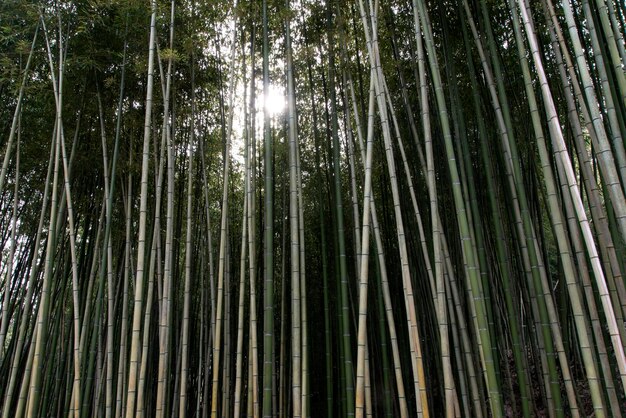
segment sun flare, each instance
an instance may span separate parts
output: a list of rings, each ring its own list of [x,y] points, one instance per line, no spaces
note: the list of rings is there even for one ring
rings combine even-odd
[[[286,100],[283,89],[278,86],[274,85],[270,85],[267,93],[264,93],[264,105],[271,117],[279,114],[283,112],[286,106]]]

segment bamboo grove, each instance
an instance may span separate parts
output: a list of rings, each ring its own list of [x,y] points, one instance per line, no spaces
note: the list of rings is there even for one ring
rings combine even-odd
[[[626,7],[621,0],[242,0],[227,2],[184,0],[6,0],[0,3],[0,408],[1,417],[415,417],[626,417]]]

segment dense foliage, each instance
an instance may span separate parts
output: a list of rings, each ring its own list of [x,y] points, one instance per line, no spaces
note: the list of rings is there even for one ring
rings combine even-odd
[[[0,3],[0,381],[1,417],[268,416],[620,417],[626,413],[626,198],[626,7],[621,0],[367,0],[198,2],[193,0],[5,0]]]

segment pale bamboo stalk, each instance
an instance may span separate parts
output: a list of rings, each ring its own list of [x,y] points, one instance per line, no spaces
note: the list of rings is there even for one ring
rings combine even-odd
[[[246,191],[248,208],[247,226],[248,230],[248,257],[250,292],[250,318],[249,329],[250,341],[248,373],[249,377],[248,416],[251,408],[254,417],[259,417],[258,368],[258,348],[257,309],[256,282],[257,275],[256,248],[256,242],[257,238],[256,229],[256,130],[256,104],[255,53],[255,31],[253,25],[250,44],[251,65],[249,110],[250,120],[250,128],[247,135],[249,148],[247,155],[246,171],[247,185]]]
[[[174,222],[174,182],[175,158],[173,148],[173,113],[169,108],[174,106],[170,102],[173,65],[172,53],[170,52],[168,59],[167,71],[165,79],[165,93],[163,99],[163,134],[166,138],[167,172],[166,232],[165,237],[165,253],[162,298],[160,303],[159,350],[159,359],[156,404],[156,418],[162,418],[165,413],[169,386],[170,340],[171,314],[171,296],[173,284],[173,264],[174,250],[173,246]],[[169,37],[169,48],[173,52],[174,44],[174,24],[175,2],[172,0],[170,8]]]
[[[147,203],[148,193],[149,150],[150,136],[152,127],[151,123],[152,109],[153,82],[156,29],[156,1],[151,0],[151,14],[148,66],[146,98],[144,132],[143,144],[140,194],[139,227],[137,246],[137,261],[133,318],[128,385],[128,390],[126,406],[126,418],[132,418],[135,414],[135,407],[137,388],[137,383],[141,322],[141,316],[143,303],[144,271],[146,244]]]
[[[146,379],[148,367],[148,357],[149,349],[154,287],[156,281],[157,297],[161,304],[163,301],[164,287],[163,283],[165,271],[162,261],[161,224],[161,214],[163,194],[163,182],[165,177],[167,156],[169,131],[165,117],[162,125],[160,153],[157,146],[157,137],[154,138],[154,166],[158,168],[155,177],[156,188],[155,190],[154,223],[152,231],[152,241],[148,269],[147,301],[144,314],[142,344],[140,359],[139,378],[136,414],[138,418],[147,413],[152,412],[146,404]],[[158,59],[163,96],[169,95],[160,58]],[[159,341],[159,359],[161,354],[160,343]],[[157,56],[159,56],[158,44],[157,46]]]
[[[301,353],[302,349],[301,316],[301,293],[299,223],[297,163],[297,144],[298,138],[297,127],[294,78],[293,72],[290,21],[287,17],[285,24],[286,68],[287,90],[287,115],[288,137],[289,185],[289,225],[290,247],[291,317],[291,376],[292,412],[293,417],[303,417],[301,387],[303,378]],[[290,4],[289,0],[285,3],[288,11]]]
[[[149,341],[151,329],[152,308],[154,295],[155,279],[155,264],[160,267],[160,261],[156,261],[157,256],[161,251],[160,234],[153,234],[149,266],[146,305],[143,322],[144,323],[141,347],[139,375],[139,380],[137,388],[137,399],[136,418],[142,418],[146,413],[146,408],[145,403],[146,393],[145,389],[148,360]],[[157,217],[154,224],[159,225],[159,217]],[[158,274],[159,278],[162,275]],[[157,277],[156,281],[160,280]]]
[[[310,417],[310,386],[309,363],[308,324],[307,297],[306,289],[307,289],[305,244],[303,191],[300,158],[300,141],[296,142],[296,172],[298,195],[298,220],[300,260],[300,272],[301,322],[301,335],[302,347],[301,351],[302,363],[302,415],[306,418]]]
[[[131,252],[132,246],[131,239],[132,207],[132,171],[129,170],[127,183],[125,213],[125,246],[123,287],[121,324],[119,353],[117,387],[116,406],[115,412],[116,418],[120,418],[125,415],[124,413],[126,405],[124,393],[127,383],[126,378],[127,368],[127,356],[128,352],[127,341],[128,311],[129,280],[131,273]],[[129,165],[132,165],[132,145],[130,148]]]
[[[280,267],[281,287],[280,302],[280,318],[287,318],[287,302],[289,298],[287,294],[287,278],[290,274],[287,269],[287,238],[288,222],[291,216],[289,212],[287,202],[288,188],[288,179],[283,179],[289,172],[286,166],[289,164],[287,151],[287,158],[282,159],[281,164],[282,179],[281,196],[281,204],[282,212],[280,216],[281,221]],[[293,403],[293,393],[289,390],[290,380],[293,381],[293,370],[288,367],[294,360],[292,355],[291,361],[283,361],[279,360],[278,372],[272,384],[273,409],[278,411],[278,416],[285,416],[285,410],[289,411]],[[287,320],[280,320],[280,346],[278,354],[278,359],[287,359],[286,353],[287,345]],[[289,129],[287,118],[284,118],[285,129],[287,134],[283,143],[288,146],[288,133]],[[287,374],[292,371],[291,375]]]
[[[164,117],[162,124],[160,147],[157,146],[156,134],[153,141],[154,151],[154,166],[159,168],[155,174],[155,201],[153,218],[154,222],[152,233],[152,241],[149,261],[148,280],[148,302],[145,307],[140,367],[136,416],[141,417],[146,413],[145,392],[150,337],[150,328],[152,313],[152,301],[155,281],[157,289],[157,299],[161,305],[164,301],[165,286],[164,281],[165,267],[162,262],[161,221],[161,215],[163,195],[163,184],[166,173],[170,168],[165,166],[168,159],[168,141],[170,137],[170,132],[168,126],[169,119]],[[160,52],[157,43],[156,47],[163,97],[169,97],[169,90],[160,57]],[[161,342],[159,338],[159,358],[161,358]],[[165,113],[169,113],[169,106],[164,106]],[[157,370],[157,379],[161,371]],[[159,324],[163,318],[159,317]],[[166,262],[170,260],[166,256]],[[170,102],[166,99],[165,103]]]
[[[204,390],[203,385],[203,371],[205,363],[205,328],[204,320],[206,316],[205,312],[206,296],[205,286],[201,283],[200,312],[200,326],[198,350],[199,352],[199,358],[197,370],[196,386],[195,387],[196,398],[195,417],[201,417],[203,412],[203,394]],[[202,266],[204,263],[203,251],[199,251],[201,255],[200,260]],[[200,277],[204,276],[201,272]]]
[[[194,167],[193,162],[195,154],[193,151],[195,144],[195,68],[194,55],[192,52],[191,73],[191,105],[190,136],[188,146],[189,150],[187,176],[187,215],[185,249],[185,276],[182,327],[181,345],[180,349],[182,353],[181,364],[179,412],[179,418],[185,418],[187,407],[188,355],[189,329],[191,295],[192,267],[192,237],[194,224],[193,217],[193,200],[194,180],[193,171]]]
[[[358,307],[357,365],[355,401],[355,410],[357,418],[363,418],[365,411],[365,361],[367,337],[367,300],[369,269],[370,223],[371,210],[364,210],[363,215],[361,232],[362,230],[360,249],[361,249],[359,261],[359,303]],[[363,206],[365,209],[371,207],[372,194],[372,170],[373,148],[373,133],[368,128],[368,135],[364,163],[364,170],[365,174],[363,192],[364,199]]]
[[[231,261],[231,240],[227,238],[225,258],[226,260],[224,272],[224,287],[225,291],[224,296],[224,323],[223,330],[224,334],[223,355],[223,367],[221,383],[222,398],[221,411],[220,415],[224,417],[230,416],[231,400],[231,324],[232,310],[231,306],[232,302],[231,291],[232,287],[231,283],[232,273],[230,259]],[[230,236],[230,224],[227,224],[226,231],[226,235]]]
[[[214,334],[215,306],[215,287],[213,251],[212,228],[210,218],[210,209],[208,189],[207,168],[204,153],[204,141],[200,141],[200,152],[202,168],[203,187],[202,187],[204,199],[206,216],[206,228],[208,252],[209,283],[210,297],[210,316],[211,320],[209,337],[214,339]],[[207,375],[208,373],[208,362],[207,364]]]
[[[454,306],[450,292],[447,292],[447,299],[449,314],[451,334],[452,336],[452,343],[455,348],[454,353],[456,364],[461,365],[463,364],[462,349],[462,343],[459,336],[459,330],[456,323],[455,312]],[[471,416],[470,411],[470,398],[469,398],[467,385],[471,385],[472,383],[466,375],[464,367],[459,367],[458,372],[460,376],[459,383],[461,396],[460,403],[462,407],[463,415],[461,416]],[[482,411],[479,407],[477,416],[482,414]],[[450,279],[446,279],[446,283],[449,283]]]
[[[78,276],[78,264],[76,252],[74,218],[74,214],[70,189],[70,177],[64,135],[61,133],[61,145],[65,184],[65,193],[67,205],[70,245],[72,281],[73,306],[74,326],[74,382],[76,393],[73,411],[73,415],[78,418],[80,412],[79,408],[80,402],[80,389],[81,374],[80,365],[81,361],[80,340],[80,334],[81,328],[79,315],[80,315]],[[59,77],[59,90],[62,85],[62,77]],[[61,92],[58,96],[61,97]]]
[[[246,274],[246,263],[248,232],[247,224],[248,214],[247,194],[244,194],[242,229],[242,235],[240,261],[239,296],[238,306],[237,323],[236,364],[235,387],[233,417],[241,417],[241,403],[243,367],[243,352],[245,301],[245,296],[246,284],[245,280]]]
[[[366,338],[365,368],[364,376],[365,384],[365,403],[366,417],[371,418],[373,409],[373,402],[371,386],[370,363],[369,344]]]
[[[359,208],[357,183],[354,153],[353,132],[351,124],[351,120],[348,108],[348,97],[347,88],[350,82],[346,67],[348,63],[346,47],[346,41],[343,26],[343,21],[340,22],[340,37],[341,53],[340,55],[342,67],[342,79],[344,87],[342,90],[343,112],[344,127],[346,140],[347,157],[350,177],[350,196],[352,205],[353,219],[353,228],[355,251],[355,264],[357,276],[360,276],[361,244],[361,229],[358,220],[361,219]]]
[[[113,282],[113,263],[112,244],[109,238],[111,225],[112,197],[113,178],[110,178],[109,171],[109,166],[105,128],[104,113],[102,107],[101,95],[98,88],[97,94],[97,98],[99,113],[102,147],[105,197],[105,208],[107,221],[105,228],[104,245],[107,251],[103,251],[103,258],[106,258],[101,263],[101,275],[100,280],[104,280],[104,275],[106,275],[107,287],[107,328],[106,351],[106,391],[105,395],[106,409],[106,417],[111,418],[113,411],[113,357],[114,321],[114,300],[115,286]]]

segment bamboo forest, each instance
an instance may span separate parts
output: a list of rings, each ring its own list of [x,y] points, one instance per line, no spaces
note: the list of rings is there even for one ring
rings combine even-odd
[[[183,417],[423,417],[626,418],[626,2],[614,0],[2,0],[0,10],[0,418],[47,417],[84,418]]]

